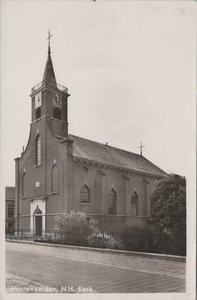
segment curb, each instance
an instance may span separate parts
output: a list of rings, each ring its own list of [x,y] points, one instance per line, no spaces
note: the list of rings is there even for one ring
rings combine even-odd
[[[83,250],[95,252],[106,253],[123,255],[132,256],[138,256],[150,258],[154,259],[158,259],[171,260],[175,261],[186,262],[186,257],[182,256],[169,255],[165,254],[150,253],[142,252],[129,251],[121,250],[108,249],[96,248],[80,246],[68,245],[57,244],[29,241],[14,240],[10,240],[6,239],[6,242],[14,243],[29,244],[35,245],[38,246],[46,246],[50,247],[63,248],[79,250]]]

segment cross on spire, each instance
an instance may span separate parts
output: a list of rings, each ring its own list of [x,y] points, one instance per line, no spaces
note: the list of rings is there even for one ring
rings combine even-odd
[[[140,154],[142,157],[142,151],[143,147],[144,147],[146,146],[141,144],[143,143],[141,142],[139,147],[137,148],[140,148]]]
[[[48,54],[50,54],[51,53],[50,48],[50,40],[53,35],[53,34],[50,33],[50,29],[48,32],[48,39],[47,37],[48,43]]]
[[[43,78],[43,80],[46,84],[47,82],[51,84],[51,83],[56,86],[56,80],[54,71],[51,57],[50,42],[50,40],[52,36],[49,29],[48,34],[48,38],[45,40],[48,40],[48,56],[46,64],[44,73]]]

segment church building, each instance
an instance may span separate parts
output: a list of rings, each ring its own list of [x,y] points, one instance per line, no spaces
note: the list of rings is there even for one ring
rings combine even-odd
[[[31,89],[31,119],[29,139],[26,147],[20,156],[15,159],[16,180],[15,185],[15,230],[32,233],[39,235],[55,231],[55,217],[60,214],[68,212],[72,210],[85,212],[89,216],[99,221],[100,228],[109,232],[118,231],[123,223],[138,225],[143,225],[150,214],[150,197],[156,182],[167,174],[143,156],[100,143],[70,134],[68,130],[68,100],[69,94],[67,88],[58,84],[56,79],[51,56],[50,43],[49,38],[48,56],[42,81]]]

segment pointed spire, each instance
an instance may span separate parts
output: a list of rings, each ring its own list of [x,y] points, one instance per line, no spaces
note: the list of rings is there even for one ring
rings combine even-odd
[[[50,29],[48,33],[48,39],[47,37],[48,43],[48,56],[46,64],[44,73],[43,77],[43,81],[45,81],[45,84],[52,84],[56,86],[56,80],[51,57],[50,40],[50,39],[52,36],[52,34],[50,34]]]
[[[48,43],[48,54],[50,55],[51,54],[50,45],[50,39],[53,35],[54,34],[50,34],[50,29],[48,33],[48,39],[47,37]]]

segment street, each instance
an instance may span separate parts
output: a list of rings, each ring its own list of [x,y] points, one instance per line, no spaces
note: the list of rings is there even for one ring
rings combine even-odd
[[[75,250],[63,248],[32,245],[6,242],[6,284],[8,292],[44,292],[75,293],[124,293],[179,292],[185,292],[185,263],[180,261],[167,261],[163,259],[148,258],[120,255],[109,253],[103,253],[93,252],[86,250]]]

